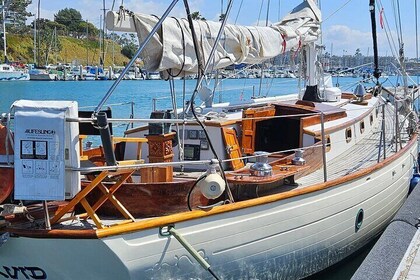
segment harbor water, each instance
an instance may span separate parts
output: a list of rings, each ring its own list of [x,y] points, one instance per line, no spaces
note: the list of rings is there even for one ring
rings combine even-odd
[[[48,82],[14,81],[12,82],[0,82],[0,113],[8,113],[14,101],[22,99],[33,100],[72,100],[77,101],[81,110],[93,110],[102,99],[114,81],[54,81]],[[111,107],[113,117],[120,118],[129,118],[131,114],[136,118],[149,118],[153,108],[158,110],[171,109],[171,98],[168,81],[160,80],[122,81],[105,105]],[[259,96],[270,96],[292,94],[298,92],[298,79],[284,78],[265,79],[261,82],[257,79],[229,79],[224,81],[223,85],[217,88],[214,100],[218,102],[237,102]],[[314,276],[309,279],[350,279],[354,272],[363,260],[374,243],[373,243],[364,250],[322,273]],[[181,107],[190,98],[197,81],[193,80],[175,80],[175,93],[178,106]],[[349,77],[333,78],[333,84],[340,84],[344,91],[352,92],[361,79]],[[114,135],[121,136],[128,126],[127,122],[114,126]],[[381,79],[389,86],[395,85],[400,81],[396,76],[388,79]],[[363,83],[367,87],[372,87],[374,83]],[[188,96],[183,100],[183,88]],[[214,84],[209,83],[208,87],[213,90]],[[98,140],[91,140],[96,144]]]

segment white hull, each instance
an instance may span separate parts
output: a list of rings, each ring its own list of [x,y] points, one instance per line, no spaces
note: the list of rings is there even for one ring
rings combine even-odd
[[[0,70],[0,81],[13,81],[20,80],[25,81],[29,80],[29,74],[21,72],[22,71],[5,72],[1,72]]]
[[[39,73],[41,74],[30,74],[30,80],[41,81],[54,81],[58,79],[58,78],[57,74]]]
[[[381,232],[405,200],[408,192],[409,183],[412,173],[413,159],[412,155],[418,152],[415,144],[383,167],[353,179],[344,181],[333,187],[264,204],[182,222],[175,224],[175,228],[199,251],[210,264],[217,275],[229,279],[293,279],[303,277],[326,268],[348,256],[364,246]],[[29,267],[41,269],[49,279],[196,279],[211,278],[209,273],[200,267],[187,251],[175,239],[159,235],[158,227],[127,234],[112,236],[97,240],[63,239],[51,243],[51,239],[11,238],[1,247],[0,261],[3,267],[0,271],[0,279],[9,273],[4,269],[9,268],[13,272],[14,267]],[[361,208],[364,212],[364,218],[360,230],[355,231],[356,217]],[[22,279],[26,279],[21,271],[17,272]],[[233,204],[246,204],[246,201]],[[75,268],[74,259],[78,260]]]

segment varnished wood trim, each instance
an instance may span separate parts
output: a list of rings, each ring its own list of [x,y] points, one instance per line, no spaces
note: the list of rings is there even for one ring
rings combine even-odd
[[[146,125],[147,126],[134,127],[136,128],[129,129],[124,132],[125,135],[129,135],[130,134],[139,132],[148,131],[148,126]]]
[[[241,120],[228,120],[223,122],[213,121],[209,120],[211,121],[204,121],[204,124],[205,126],[220,127],[226,126],[233,125],[241,123]]]
[[[287,192],[249,200],[234,203],[216,207],[207,211],[197,210],[157,218],[114,227],[97,230],[98,237],[101,238],[143,230],[160,227],[181,222],[229,212],[246,208],[258,206],[302,195],[327,189],[354,180],[378,170],[389,164],[403,154],[409,151],[410,148],[417,143],[417,134],[415,134],[407,145],[397,153],[381,162],[370,167],[330,181],[313,185],[308,187]]]
[[[9,228],[5,228],[0,231],[0,233],[9,232],[9,233],[20,237],[37,238],[43,238],[66,239],[97,239],[98,237],[96,233],[96,230],[92,229],[82,230],[72,230],[66,229],[68,230],[56,229],[52,230],[38,229],[31,229]]]
[[[112,139],[114,143],[120,142],[133,143],[144,143],[148,142],[147,138],[131,137],[117,137],[113,136]]]
[[[345,122],[341,124],[332,127],[326,128],[325,129],[325,133],[331,134],[332,133],[341,130],[343,130],[357,123],[362,120],[366,117],[373,112],[374,108],[375,107],[371,107],[370,110],[369,110],[356,118]],[[304,128],[303,130],[304,134],[310,135],[315,137],[319,137],[321,134],[321,130],[314,132]]]
[[[9,228],[3,230],[19,236],[38,238],[63,238],[86,239],[103,238],[138,231],[155,228],[186,221],[238,210],[251,207],[259,206],[290,198],[323,190],[354,180],[378,170],[389,164],[410,150],[413,146],[417,144],[417,134],[414,134],[409,142],[403,149],[381,162],[370,167],[350,174],[337,179],[307,187],[269,196],[234,203],[216,207],[207,211],[198,210],[165,216],[127,224],[95,230],[37,230]]]

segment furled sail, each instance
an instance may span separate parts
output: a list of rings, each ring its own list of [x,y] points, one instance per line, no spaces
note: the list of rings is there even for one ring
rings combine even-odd
[[[223,37],[219,42],[213,63],[213,69],[223,68],[230,65],[242,63],[257,64],[287,51],[296,51],[303,45],[317,40],[320,34],[321,13],[316,4],[311,0],[306,0],[294,9],[279,22],[269,27],[251,27],[226,24]],[[187,19],[167,18],[158,33],[154,35],[152,39],[141,55],[146,69],[150,71],[162,71],[172,69],[176,74],[180,71],[187,73],[197,73],[197,60],[190,28]],[[107,28],[110,30],[128,32],[137,32],[140,42],[146,37],[158,21],[158,17],[147,15],[121,12],[109,12],[107,16]],[[203,59],[206,63],[217,36],[221,23],[201,20],[196,20],[194,25]]]

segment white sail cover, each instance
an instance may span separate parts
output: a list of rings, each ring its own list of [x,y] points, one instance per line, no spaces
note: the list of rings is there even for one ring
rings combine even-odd
[[[230,65],[243,63],[252,64],[257,64],[274,57],[286,51],[295,51],[305,44],[316,41],[320,34],[321,13],[316,4],[311,0],[306,0],[294,9],[280,22],[268,27],[252,27],[227,24],[222,38],[219,42],[213,63],[213,69],[223,68]],[[140,56],[144,62],[144,67],[149,71],[162,71],[170,69],[176,74],[180,72],[191,73],[197,73],[197,60],[190,28],[186,19],[166,18],[160,30],[153,37]],[[147,15],[109,12],[107,16],[107,28],[114,31],[137,32],[139,43],[143,41],[158,21],[158,17]],[[197,36],[202,57],[206,63],[222,23],[199,20],[195,20],[194,25]]]

